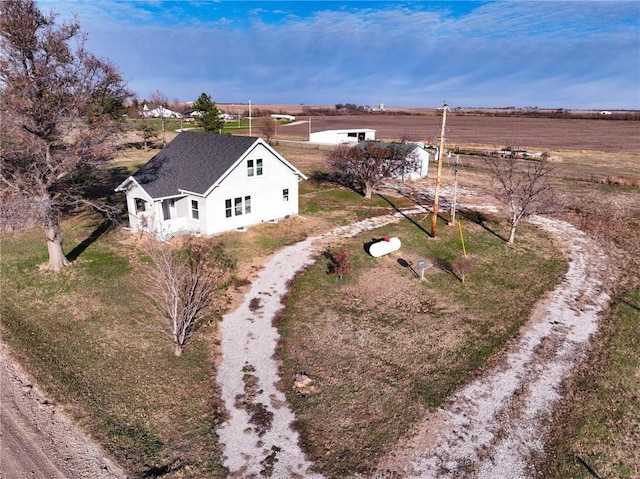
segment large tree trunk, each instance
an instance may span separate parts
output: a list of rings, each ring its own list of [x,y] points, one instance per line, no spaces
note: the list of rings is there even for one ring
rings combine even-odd
[[[53,272],[58,272],[65,266],[69,265],[70,263],[63,251],[63,241],[59,225],[57,220],[52,220],[49,225],[45,227],[45,232],[49,257],[48,269]]]
[[[367,199],[371,199],[373,190],[372,186],[369,182],[365,182],[364,187],[365,185],[365,193],[364,198]]]

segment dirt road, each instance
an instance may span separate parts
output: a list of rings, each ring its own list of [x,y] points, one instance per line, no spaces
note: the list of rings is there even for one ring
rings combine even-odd
[[[102,450],[80,431],[59,408],[48,401],[17,367],[9,361],[5,351],[0,349],[0,479],[126,479],[125,473],[105,456]]]

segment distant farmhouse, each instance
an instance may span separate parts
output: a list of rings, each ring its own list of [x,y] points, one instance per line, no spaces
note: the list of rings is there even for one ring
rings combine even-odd
[[[146,232],[160,240],[167,240],[175,236],[187,234],[210,235],[232,230],[241,230],[249,226],[292,216],[298,214],[298,182],[308,178],[260,138],[192,132],[182,132],[137,172],[119,185],[115,190],[126,194],[129,223],[133,232]]]
[[[168,109],[161,105],[153,109],[149,109],[145,103],[142,110],[141,115],[146,118],[183,118],[183,115],[181,113]]]
[[[220,111],[219,116],[224,122],[230,122],[238,120],[238,116],[225,113],[226,112],[221,112]],[[190,119],[195,119],[199,118],[203,116],[203,112],[199,111],[194,111],[189,114]]]
[[[309,137],[309,142],[312,143],[328,145],[338,145],[346,143],[351,143],[356,144],[363,141],[374,141],[376,130],[372,129],[361,128],[359,129],[325,130],[311,133]]]

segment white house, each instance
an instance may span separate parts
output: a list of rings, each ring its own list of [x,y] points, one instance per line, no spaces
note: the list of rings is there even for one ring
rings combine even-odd
[[[332,145],[338,145],[346,143],[351,143],[355,144],[364,141],[375,141],[375,136],[376,130],[372,129],[361,128],[361,129],[328,130],[311,133],[309,140],[312,143]]]
[[[226,122],[229,122],[238,120],[238,116],[237,115],[233,115],[222,112],[219,113],[219,118]],[[194,119],[202,117],[205,114],[201,111],[194,111],[189,114],[190,117]]]
[[[141,115],[146,118],[181,118],[184,116],[180,113],[169,109],[161,105],[156,108],[150,110],[145,103]]]
[[[144,166],[117,187],[116,191],[125,192],[130,226],[134,232],[147,231],[160,240],[183,234],[211,235],[226,231],[240,229],[260,223],[298,215],[298,183],[307,177],[260,138],[193,132],[182,132]]]

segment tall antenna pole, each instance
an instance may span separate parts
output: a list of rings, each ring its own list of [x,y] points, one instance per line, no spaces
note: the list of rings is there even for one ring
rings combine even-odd
[[[448,107],[445,101],[443,108],[443,116],[440,140],[440,146],[438,154],[438,164],[436,180],[436,186],[434,200],[431,230],[431,236],[436,237],[436,227],[438,211],[438,206],[441,183],[441,176],[443,160],[444,150],[445,127],[446,123],[446,114]]]

